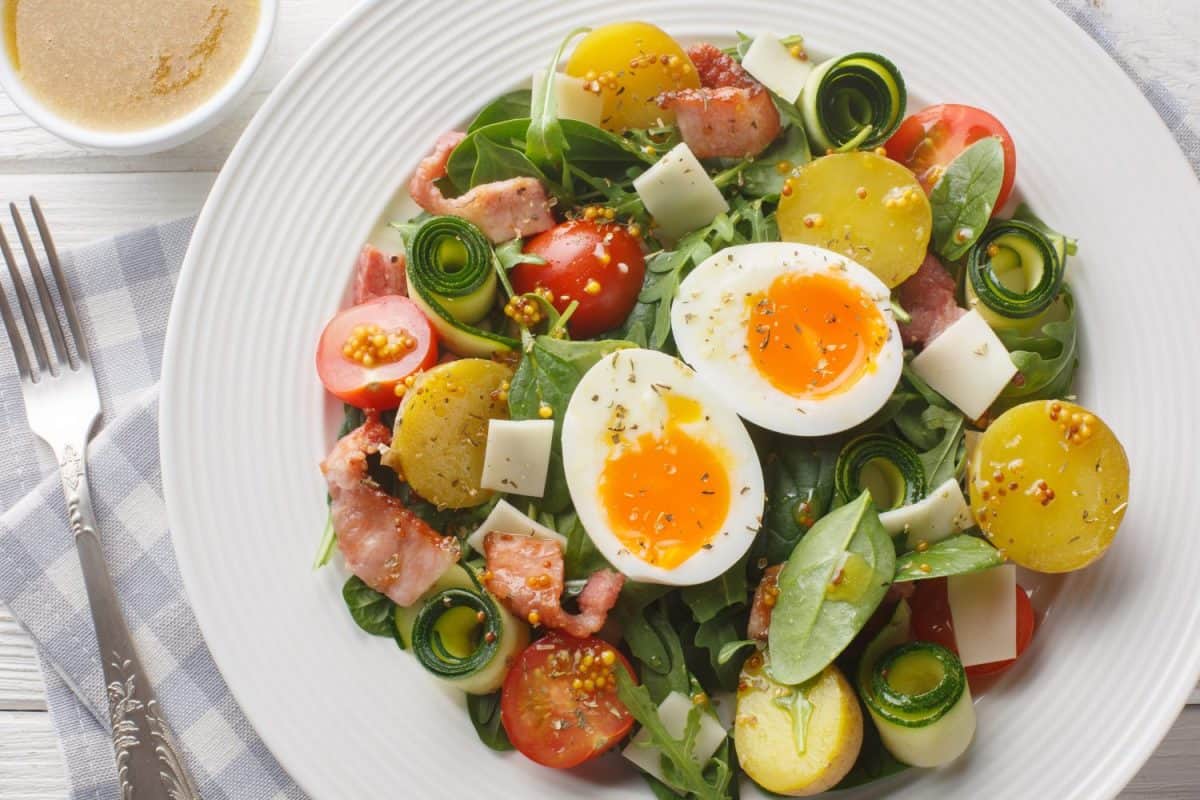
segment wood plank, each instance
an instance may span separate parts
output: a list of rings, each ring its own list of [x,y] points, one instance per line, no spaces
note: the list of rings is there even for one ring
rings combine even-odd
[[[29,711],[45,709],[44,685],[33,642],[13,618],[7,607],[0,605],[0,710]],[[7,797],[1,790],[0,797]]]
[[[1200,706],[1190,706],[1184,709],[1174,726],[1159,748],[1121,795],[1119,800],[1196,800],[1200,795],[1200,770],[1197,766],[1197,756],[1200,752]]]
[[[49,715],[41,712],[11,712],[0,712],[0,798],[7,800],[65,800],[68,790],[64,763],[52,727]]]

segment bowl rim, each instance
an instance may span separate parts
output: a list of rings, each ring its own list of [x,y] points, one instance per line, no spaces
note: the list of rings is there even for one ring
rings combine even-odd
[[[273,35],[280,0],[259,0],[258,24],[246,55],[231,78],[201,104],[179,117],[153,127],[128,131],[109,131],[90,128],[71,121],[52,109],[31,93],[19,75],[6,45],[0,45],[0,84],[18,108],[42,128],[66,142],[88,149],[123,155],[134,155],[162,151],[182,144],[206,132],[222,121],[250,89],[252,80],[263,60]],[[0,41],[8,42],[8,14],[2,14],[0,20]]]

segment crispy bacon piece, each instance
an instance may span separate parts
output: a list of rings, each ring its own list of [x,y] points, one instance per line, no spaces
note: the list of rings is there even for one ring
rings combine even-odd
[[[407,283],[405,269],[406,264],[404,255],[388,256],[370,244],[364,246],[360,253],[356,264],[354,284],[353,303],[357,305],[382,296],[393,295],[407,295]]]
[[[364,424],[338,441],[321,466],[331,499],[331,513],[338,546],[350,570],[372,588],[385,594],[400,606],[412,605],[460,557],[458,539],[439,534],[370,479],[367,472],[367,456],[390,442],[391,432],[372,415]]]
[[[748,625],[747,634],[748,638],[766,641],[771,617],[779,592],[778,585],[778,576],[784,565],[780,564],[769,567],[765,570],[754,595]]]
[[[484,545],[486,561],[485,586],[519,616],[579,638],[590,636],[601,629],[623,586],[624,576],[606,568],[590,576],[579,598],[580,614],[570,614],[562,608],[560,599],[564,586],[564,566],[562,549],[558,542],[532,537],[492,532],[487,535]]]
[[[955,293],[955,281],[931,252],[926,257],[917,272],[897,287],[898,302],[911,316],[911,322],[899,325],[904,346],[920,345],[925,346],[967,312],[956,304]]]
[[[739,158],[755,156],[767,148],[780,132],[781,124],[779,114],[768,92],[733,59],[711,44],[703,43],[689,49],[688,54],[697,69],[702,88],[666,92],[657,99],[661,108],[673,110],[683,139],[698,158],[726,157]]]
[[[466,137],[463,132],[449,131],[439,136],[433,153],[421,161],[409,185],[410,194],[415,202],[430,213],[457,216],[474,223],[494,242],[502,242],[547,230],[555,225],[546,191],[539,180],[531,177],[519,177],[478,185],[457,198],[446,198],[434,182],[446,175],[446,166],[452,150]]]

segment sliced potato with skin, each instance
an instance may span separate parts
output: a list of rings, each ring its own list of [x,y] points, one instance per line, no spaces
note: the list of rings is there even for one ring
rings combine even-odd
[[[392,443],[382,462],[398,472],[420,496],[440,507],[459,508],[472,507],[486,502],[493,493],[480,487],[490,419],[508,419],[508,405],[503,393],[503,385],[512,378],[513,372],[509,366],[483,359],[463,359],[439,365],[423,373],[408,391],[397,415]]]
[[[912,172],[900,164],[874,152],[863,151],[826,155],[807,164],[788,180],[777,213],[781,239],[818,246],[843,254],[866,267],[890,287],[895,287],[916,272],[925,257],[932,230],[931,207],[923,189]]]
[[[981,436],[970,461],[968,479],[971,509],[984,535],[1014,563],[1039,572],[1057,573],[1083,568],[1102,556],[1111,544],[1124,515],[1129,495],[1129,465],[1124,449],[1112,430],[1096,415],[1071,402],[1052,400],[1021,403],[997,418]]]
[[[769,676],[762,656],[755,654],[748,659],[739,679],[734,732],[736,750],[742,769],[760,786],[774,793],[792,796],[810,796],[826,791],[841,781],[854,765],[861,747],[863,735],[863,715],[855,692],[838,668],[832,663],[804,687],[804,697],[811,705],[811,715],[804,730],[804,749],[801,753],[796,733],[794,713],[786,702],[796,689],[775,682]]]
[[[579,41],[566,65],[567,74],[596,82],[603,104],[602,127],[617,132],[632,128],[653,127],[659,119],[665,124],[674,123],[674,113],[658,107],[656,97],[663,92],[700,86],[697,71],[684,50],[671,36],[657,26],[644,22],[623,22],[597,27]]]

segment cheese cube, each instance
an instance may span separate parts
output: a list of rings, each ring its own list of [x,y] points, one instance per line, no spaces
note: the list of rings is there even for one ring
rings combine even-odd
[[[479,553],[484,553],[484,542],[488,533],[494,532],[530,536],[559,542],[565,551],[567,543],[566,537],[554,530],[540,524],[501,498],[481,525],[467,537],[467,544]]]
[[[623,756],[649,774],[661,781],[670,785],[663,773],[661,766],[662,751],[651,743],[649,732],[642,728],[622,751]],[[727,735],[724,727],[706,711],[699,709],[699,728],[693,745],[692,754],[698,763],[703,765],[712,757]],[[690,698],[679,692],[672,692],[663,700],[658,709],[658,714],[668,734],[677,739],[683,739],[689,713],[695,706]]]
[[[488,426],[488,436],[480,484],[482,488],[508,493],[539,497],[543,495],[549,465],[554,429],[553,420],[509,420],[491,419]]]
[[[1018,372],[1004,345],[976,310],[971,310],[934,339],[912,362],[913,371],[934,389],[963,411],[971,419],[979,419]]]
[[[972,526],[973,518],[966,500],[957,481],[950,478],[918,502],[881,513],[880,520],[887,532],[894,536],[902,533],[907,536],[907,549],[916,549],[918,542],[933,544]]]
[[[773,92],[788,102],[795,104],[813,67],[811,60],[802,61],[793,57],[786,46],[774,34],[762,33],[754,39],[742,60],[742,66],[756,79]]]
[[[584,79],[556,72],[554,78],[554,87],[556,94],[557,117],[576,120],[599,127],[603,116],[603,101],[599,94],[586,90]],[[546,78],[547,70],[539,70],[532,76],[532,88],[535,98]]]
[[[673,242],[685,234],[709,224],[719,214],[729,210],[728,203],[686,143],[681,143],[672,149],[634,181],[634,187],[654,221],[659,233],[666,239]]]
[[[1014,659],[1017,655],[1016,636],[1016,587],[1015,566],[1010,563],[982,571],[948,577],[947,582],[947,593],[958,652],[964,667]]]

